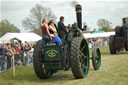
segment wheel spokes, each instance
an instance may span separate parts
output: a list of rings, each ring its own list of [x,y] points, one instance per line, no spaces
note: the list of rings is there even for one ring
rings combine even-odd
[[[98,60],[99,60],[99,56],[96,56],[95,59]]]
[[[85,72],[87,68],[82,62],[81,67],[84,72]]]
[[[80,51],[80,57],[81,67],[84,73],[85,71],[86,73],[87,66],[86,62],[87,64],[87,56],[85,56],[85,54]]]
[[[82,52],[83,52],[83,51],[86,46],[84,46],[79,50]]]

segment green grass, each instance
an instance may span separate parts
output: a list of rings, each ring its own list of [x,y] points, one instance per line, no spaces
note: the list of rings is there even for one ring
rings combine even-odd
[[[41,80],[38,78],[36,76],[33,69],[33,66],[23,67],[16,69],[16,76],[14,77],[13,78],[12,71],[4,72],[5,73],[0,73],[0,85],[127,85],[128,83],[128,53],[124,52],[119,53],[121,54],[111,55],[110,56],[109,51],[108,47],[102,47],[104,48],[100,48],[102,55],[102,64],[100,69],[96,71],[93,70],[92,64],[90,64],[90,68],[89,73],[87,77],[82,79],[75,79],[73,75],[72,74],[71,70],[67,71],[60,71],[54,74],[52,78],[43,80]]]
[[[107,54],[108,56],[109,52],[109,47],[107,46],[103,46],[105,47],[101,47],[100,50],[100,51],[102,55],[106,55]],[[89,49],[90,57],[92,56],[92,48]]]

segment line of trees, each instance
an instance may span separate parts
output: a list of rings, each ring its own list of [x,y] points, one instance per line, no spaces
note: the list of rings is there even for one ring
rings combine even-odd
[[[0,23],[0,37],[2,37],[5,33],[10,32],[18,32],[19,34],[20,31],[16,26],[15,27],[13,23],[12,25],[8,20],[1,20]]]
[[[111,24],[110,26],[110,22],[108,20],[104,19],[99,19],[97,22],[98,27],[99,25],[99,30],[102,30],[106,32],[111,31],[113,30]]]

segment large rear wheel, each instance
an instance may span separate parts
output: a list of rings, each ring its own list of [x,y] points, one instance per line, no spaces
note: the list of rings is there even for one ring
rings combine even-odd
[[[116,26],[115,31],[116,36],[121,36],[121,28],[118,26]]]
[[[89,60],[90,62],[89,57],[89,52],[88,45],[86,41],[86,40],[81,37],[76,37],[74,38],[73,39],[73,40],[71,44],[70,54],[71,60],[71,66],[72,72],[75,78],[85,78],[83,77],[87,76],[89,69]]]
[[[65,67],[65,70],[69,70],[70,68],[70,60],[69,51],[69,47],[66,45],[65,44],[64,51],[64,59],[65,57],[64,62],[65,66],[64,64]]]
[[[42,40],[39,40],[35,46],[34,48],[33,59],[33,64],[36,75],[41,79],[45,79],[51,77],[53,73],[51,72],[53,71],[47,70],[44,68],[44,64],[42,63],[43,59],[42,52]]]
[[[109,49],[111,54],[116,54],[116,51],[114,43],[115,44],[113,41],[114,41],[114,37],[116,36],[112,35],[111,35],[109,39]]]

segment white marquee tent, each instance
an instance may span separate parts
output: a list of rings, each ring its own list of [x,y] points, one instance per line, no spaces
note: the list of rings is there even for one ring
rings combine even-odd
[[[7,33],[0,38],[1,40],[0,41],[9,41],[14,38],[16,38],[22,41],[23,42],[27,41],[30,42],[37,41],[41,39],[41,36],[38,35],[34,33]]]
[[[83,35],[86,39],[91,38],[96,38],[105,37],[109,37],[111,35],[115,35],[115,32],[103,32],[105,33],[100,33],[90,34],[92,33],[83,34]]]

